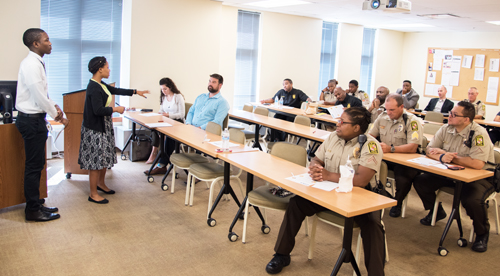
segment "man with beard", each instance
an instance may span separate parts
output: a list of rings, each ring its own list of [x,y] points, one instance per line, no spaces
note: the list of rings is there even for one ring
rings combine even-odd
[[[376,91],[376,97],[372,102],[368,109],[368,111],[372,113],[371,119],[371,123],[375,122],[375,121],[382,112],[385,111],[385,101],[386,97],[390,92],[388,88],[383,86],[380,86]]]
[[[404,108],[407,109],[415,109],[418,103],[419,98],[419,94],[412,88],[411,81],[407,80],[403,80],[403,87],[397,90],[396,93],[402,96],[404,101]]]
[[[334,94],[337,99],[335,105],[341,105],[345,108],[356,107],[363,107],[362,102],[361,100],[356,97],[350,95],[344,90],[339,86],[337,86],[334,91]]]
[[[186,124],[195,126],[205,130],[206,126],[209,122],[214,122],[218,124],[223,128],[223,122],[228,113],[230,106],[226,99],[224,99],[220,93],[220,90],[223,84],[223,77],[218,74],[211,74],[209,80],[208,89],[209,93],[199,95],[190,109],[186,118]]]

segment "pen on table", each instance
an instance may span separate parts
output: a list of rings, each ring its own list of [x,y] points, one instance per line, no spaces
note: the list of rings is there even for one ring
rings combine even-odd
[[[122,106],[116,102],[115,103],[116,106]]]
[[[295,175],[292,173],[291,173],[293,178],[295,178]]]
[[[313,135],[315,132],[317,131],[313,131]]]

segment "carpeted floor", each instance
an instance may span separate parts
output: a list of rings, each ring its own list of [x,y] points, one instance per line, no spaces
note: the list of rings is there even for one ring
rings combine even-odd
[[[56,206],[60,208],[61,219],[43,223],[26,223],[24,219],[24,204],[0,210],[0,275],[266,275],[265,266],[272,257],[274,245],[283,214],[277,211],[267,211],[268,224],[272,230],[267,236],[260,231],[260,223],[254,211],[250,211],[246,245],[241,243],[242,221],[238,222],[234,230],[240,237],[235,243],[228,240],[228,228],[237,210],[235,201],[221,201],[213,216],[217,221],[216,227],[209,227],[206,222],[208,191],[204,182],[196,184],[194,207],[186,207],[184,203],[186,175],[181,171],[174,194],[160,189],[161,177],[156,176],[154,183],[148,183],[142,171],[149,167],[143,162],[120,161],[106,176],[107,185],[118,193],[104,196],[111,201],[106,206],[88,202],[88,175],[73,175],[70,180],[65,179],[62,159],[48,160],[49,192],[46,206]],[[437,253],[438,244],[445,222],[440,220],[435,227],[420,226],[419,219],[426,215],[417,194],[412,189],[405,219],[385,216],[390,261],[386,264],[386,275],[500,275],[500,236],[496,235],[493,207],[489,210],[492,225],[488,252],[476,253],[470,250],[470,245],[464,249],[457,246],[458,230],[455,223],[451,229],[444,246],[450,250],[448,257],[440,257]],[[319,222],[318,226],[315,255],[312,261],[307,258],[309,239],[303,230],[299,233],[290,266],[284,269],[281,275],[329,275],[340,252],[341,240],[340,230]],[[468,237],[471,227],[471,220],[463,213],[464,234]],[[352,269],[349,264],[344,264],[338,275],[352,275]],[[444,196],[444,210],[450,211],[451,196]],[[361,273],[366,276],[364,261],[360,260]],[[262,180],[256,179],[256,186],[263,184]],[[236,189],[238,197],[242,199],[240,191]],[[241,178],[245,184],[245,173]]]

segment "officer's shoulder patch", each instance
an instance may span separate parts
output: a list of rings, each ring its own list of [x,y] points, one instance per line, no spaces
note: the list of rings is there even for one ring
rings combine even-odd
[[[365,92],[364,95],[366,98],[369,98],[368,94]]]
[[[475,145],[478,146],[484,146],[484,140],[482,135],[478,135],[477,137],[476,135],[475,141]]]
[[[368,147],[370,155],[371,154],[377,154],[379,153],[377,143],[373,141],[372,141],[368,143]]]
[[[483,103],[482,108],[482,110],[485,111],[485,105]]]
[[[411,124],[411,130],[414,131],[418,131],[418,123],[416,121],[412,121]]]

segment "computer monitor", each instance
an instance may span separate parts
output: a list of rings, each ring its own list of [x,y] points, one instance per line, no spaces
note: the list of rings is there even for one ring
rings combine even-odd
[[[3,118],[3,123],[12,123],[13,116],[11,111],[16,110],[15,106],[17,87],[17,81],[0,81],[0,113]]]

